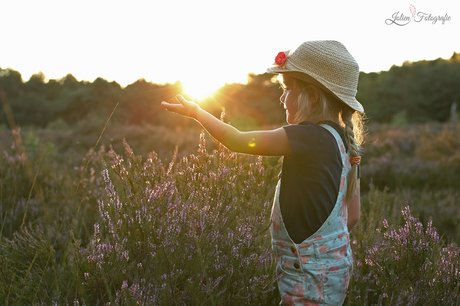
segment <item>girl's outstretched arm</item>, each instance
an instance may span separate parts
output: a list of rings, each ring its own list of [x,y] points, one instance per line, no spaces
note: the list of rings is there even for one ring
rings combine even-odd
[[[212,115],[200,108],[198,104],[186,100],[181,95],[177,95],[176,98],[180,104],[173,104],[162,101],[161,105],[170,111],[196,119],[204,128],[210,134],[230,150],[236,152],[257,155],[275,156],[290,155],[291,149],[287,135],[284,129],[280,128],[273,130],[242,132],[232,126],[221,121]]]

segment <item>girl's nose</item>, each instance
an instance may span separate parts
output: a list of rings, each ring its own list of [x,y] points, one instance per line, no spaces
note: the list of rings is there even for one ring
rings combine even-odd
[[[284,102],[285,98],[285,94],[284,92],[280,98],[280,102],[282,103],[286,103]]]

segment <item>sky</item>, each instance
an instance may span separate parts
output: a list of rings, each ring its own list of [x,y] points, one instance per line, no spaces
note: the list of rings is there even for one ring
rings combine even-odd
[[[47,79],[59,79],[70,73],[80,80],[92,81],[98,77],[126,86],[141,78],[156,83],[173,83],[179,80],[190,89],[211,90],[227,83],[246,82],[248,73],[262,73],[272,65],[278,52],[293,49],[306,40],[334,39],[342,42],[358,62],[361,71],[372,72],[387,70],[393,65],[400,65],[405,61],[432,60],[438,58],[449,58],[454,52],[460,52],[460,1],[409,1],[399,0],[369,1],[243,0],[222,1],[218,0],[159,0],[142,1],[138,0],[112,1],[101,0],[57,1],[50,0],[16,1],[0,0],[0,68],[18,70],[26,82],[33,73],[43,72]],[[390,24],[396,14],[402,19],[397,23],[408,23],[404,25]],[[445,21],[430,19],[430,15],[445,17]]]

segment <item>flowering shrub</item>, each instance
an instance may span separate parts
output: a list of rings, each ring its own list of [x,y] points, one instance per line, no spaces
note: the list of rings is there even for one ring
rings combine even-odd
[[[437,189],[453,187],[460,188],[460,180],[458,180],[458,170],[460,166],[460,125],[444,124],[446,125],[429,124],[431,125],[412,125],[406,128],[383,125],[374,126],[370,131],[370,137],[364,146],[363,163],[364,172],[362,182],[363,187],[367,188],[371,182],[377,187],[381,189],[386,187],[395,188],[399,187],[421,189],[426,186],[432,189]]]
[[[40,228],[34,228],[31,226],[25,226],[19,231],[14,233],[11,240],[5,239],[1,242],[0,261],[0,305],[33,305],[33,301],[42,300],[52,301],[54,302],[58,299],[56,290],[43,290],[48,284],[52,284],[55,279],[55,267],[54,263],[55,251],[53,247],[46,238]]]
[[[456,245],[443,246],[438,234],[431,221],[424,227],[422,223],[412,215],[408,206],[402,209],[403,225],[399,226],[391,226],[386,218],[378,222],[381,216],[363,220],[352,235],[354,255],[354,270],[350,292],[347,299],[349,305],[458,305],[460,298],[459,284],[460,279],[458,254],[460,250]],[[382,214],[389,214],[394,222],[395,218],[388,206],[388,201],[381,201],[379,207],[373,207]],[[379,199],[386,198],[386,194],[379,194]]]
[[[60,162],[49,148],[32,137],[26,142],[25,156],[9,141],[2,142],[0,164],[0,305],[220,305],[278,305],[279,297],[276,287],[268,226],[275,184],[280,165],[278,158],[260,158],[234,154],[221,147],[209,154],[202,134],[198,153],[175,154],[167,164],[153,151],[145,159],[136,155],[128,144],[124,141],[124,155],[117,153],[120,147],[92,150],[78,162]],[[445,156],[458,150],[455,130],[416,128],[415,131],[381,133],[375,147],[368,145],[363,159],[362,198],[362,212],[360,221],[351,234],[354,257],[354,270],[345,305],[460,305],[459,246],[448,242],[460,238],[457,181],[436,190],[423,182],[454,175],[457,159]],[[414,135],[418,135],[425,150],[421,149]],[[426,176],[423,180],[414,177],[422,173]],[[452,172],[441,172],[448,165]],[[377,187],[370,184],[372,175]],[[398,181],[398,175],[406,178]]]
[[[269,233],[269,214],[273,192],[266,182],[265,170],[261,158],[243,163],[242,159],[248,158],[228,151],[222,147],[211,155],[206,152],[203,134],[198,155],[191,155],[178,161],[175,156],[166,168],[153,152],[145,161],[135,155],[125,141],[126,160],[111,149],[109,153],[111,166],[103,171],[107,196],[99,201],[100,220],[94,226],[94,236],[89,246],[82,251],[78,263],[82,268],[82,281],[90,297],[87,302],[113,302],[117,305],[132,304],[151,305],[240,304],[245,305],[270,304],[275,295],[273,263]]]
[[[369,138],[364,146],[365,151],[363,155],[361,185],[362,191],[367,192],[369,185],[374,186],[381,190],[388,188],[393,194],[397,194],[399,205],[398,209],[406,204],[410,205],[412,212],[426,225],[430,217],[443,237],[448,241],[460,243],[460,215],[458,211],[460,181],[458,176],[460,164],[460,125],[430,123],[432,124],[412,125],[405,127],[397,127],[385,125],[370,125]]]

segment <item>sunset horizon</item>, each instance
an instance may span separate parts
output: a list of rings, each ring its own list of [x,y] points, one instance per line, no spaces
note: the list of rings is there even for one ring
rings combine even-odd
[[[406,61],[433,60],[437,58],[447,58],[460,49],[454,38],[460,23],[456,12],[460,11],[460,4],[420,2],[411,5],[392,0],[371,5],[365,1],[358,1],[352,4],[337,2],[332,6],[320,3],[308,4],[301,1],[290,1],[286,4],[296,8],[287,14],[280,13],[277,1],[245,2],[245,10],[241,10],[238,1],[231,4],[202,1],[193,4],[186,2],[173,3],[152,1],[134,1],[129,4],[118,1],[83,1],[76,5],[48,0],[39,2],[33,1],[1,3],[0,10],[5,13],[0,23],[0,32],[3,42],[8,43],[8,47],[0,48],[0,67],[13,69],[20,72],[25,81],[40,71],[49,79],[59,79],[70,73],[78,80],[92,81],[99,77],[109,81],[115,81],[123,87],[141,79],[158,84],[173,83],[180,80],[189,87],[206,81],[213,88],[229,83],[245,83],[249,73],[261,74],[271,65],[278,51],[296,48],[302,41],[332,39],[342,42],[358,62],[361,71],[368,73],[388,70],[393,65],[401,65]],[[406,20],[404,25],[391,24],[394,16],[403,16]],[[448,20],[433,21],[435,17],[449,16]]]

